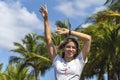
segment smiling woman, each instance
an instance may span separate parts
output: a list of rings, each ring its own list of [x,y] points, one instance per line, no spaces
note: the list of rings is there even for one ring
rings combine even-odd
[[[46,7],[44,6],[40,8],[40,11],[44,20],[45,34],[46,42],[48,51],[50,55],[51,59],[53,62],[54,69],[55,71],[55,75],[57,80],[79,80],[83,69],[85,64],[86,63],[88,54],[89,54],[91,42],[91,36],[86,34],[74,31],[70,31],[69,29],[63,28],[58,27],[56,31],[56,33],[61,34],[59,35],[71,34],[71,35],[80,39],[84,42],[83,47],[80,53],[78,53],[79,51],[79,45],[76,39],[72,38],[67,38],[60,44],[59,49],[62,50],[62,54],[63,54],[61,58],[61,56],[57,54],[57,51],[54,45],[51,37],[50,26],[48,18],[48,11]]]
[[[23,38],[24,34],[35,31],[38,33],[38,29],[39,30],[41,30],[39,33],[42,34],[43,34],[42,30],[40,29],[41,27],[43,30],[43,23],[39,23],[41,19],[38,19],[39,16],[40,18],[40,13],[38,11],[39,6],[44,4],[44,1],[48,6],[50,10],[53,10],[49,13],[50,17],[49,17],[52,21],[50,22],[54,22],[57,19],[63,19],[67,16],[69,18],[73,19],[73,22],[71,19],[72,27],[73,27],[83,22],[89,12],[89,16],[94,11],[96,7],[98,11],[97,5],[98,6],[102,5],[105,0],[36,0],[37,1],[33,0],[0,0],[0,26],[1,24],[0,33],[0,57],[1,55],[0,62],[4,62],[4,71],[8,63],[8,59],[10,55],[8,51],[12,48],[13,48],[13,45],[11,45],[14,41],[18,41],[22,39],[20,38]],[[55,80],[48,76],[54,73],[52,72],[55,72],[50,70],[50,74],[48,70],[47,73],[49,74],[45,74],[46,76],[40,80],[48,80],[49,77],[49,80]],[[11,37],[9,30],[9,29],[13,31],[14,33]],[[12,20],[16,22],[19,22],[21,26],[15,23],[11,23]],[[23,16],[27,12],[30,16],[27,15]],[[18,17],[23,17],[20,19],[18,19]],[[21,21],[25,23],[26,24],[21,23]],[[13,39],[11,41],[11,38],[15,38]],[[20,11],[23,11],[21,14]],[[16,9],[19,8],[19,10]],[[65,6],[62,5],[64,4]],[[27,24],[27,28],[26,26]],[[32,25],[32,29],[31,27]],[[51,28],[53,28],[52,26]],[[79,2],[76,2],[77,1]],[[92,1],[94,2],[91,2]],[[19,3],[21,4],[18,4]],[[78,4],[80,5],[77,5]],[[16,13],[18,14],[15,14]],[[7,15],[8,14],[10,15]],[[24,19],[26,20],[23,20]],[[39,26],[39,29],[38,27]],[[20,34],[21,33],[23,34]]]

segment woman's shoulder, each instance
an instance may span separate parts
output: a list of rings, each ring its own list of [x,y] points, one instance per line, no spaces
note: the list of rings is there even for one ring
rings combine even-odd
[[[84,63],[87,63],[88,59],[86,57],[86,60],[83,59],[83,55],[82,50],[76,58],[80,60]]]
[[[58,53],[53,60],[52,63],[54,65],[59,62],[61,63],[63,60],[63,59]]]
[[[54,63],[56,60],[62,60],[62,58],[58,53],[53,60]]]

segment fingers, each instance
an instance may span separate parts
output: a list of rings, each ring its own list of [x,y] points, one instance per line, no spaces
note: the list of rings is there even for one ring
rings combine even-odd
[[[42,12],[48,13],[47,7],[45,6],[41,6],[39,10],[42,14]]]
[[[63,31],[67,29],[65,28],[63,28],[57,27],[57,30],[62,30]]]
[[[45,7],[43,6],[41,7],[40,8],[40,12],[41,12],[45,11]]]
[[[58,28],[54,31],[59,34],[60,34],[61,30],[61,28],[60,27],[56,27]]]
[[[66,34],[70,31],[68,29],[64,28],[57,27],[56,32],[56,33],[61,34]]]
[[[58,30],[54,31],[58,34],[61,34],[61,31]]]
[[[57,29],[59,30],[63,30],[63,28],[58,27]]]

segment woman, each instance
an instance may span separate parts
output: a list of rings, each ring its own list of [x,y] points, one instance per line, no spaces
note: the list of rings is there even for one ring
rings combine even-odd
[[[67,34],[71,34],[71,35],[80,39],[84,42],[83,47],[80,53],[78,53],[79,51],[78,52],[79,48],[79,45],[77,41],[75,40],[77,39],[72,38],[68,38],[63,41],[59,46],[59,49],[62,50],[62,57],[57,54],[57,51],[52,41],[51,37],[50,26],[48,18],[48,11],[46,7],[44,6],[40,8],[40,11],[44,20],[45,30],[45,35],[47,47],[49,53],[52,61],[53,61],[53,65],[55,70],[55,75],[57,80],[79,80],[83,69],[85,64],[87,61],[87,57],[89,53],[90,49],[91,41],[91,36],[90,36],[86,34],[74,31],[69,31],[68,29],[64,28],[57,28],[56,32],[61,35]]]

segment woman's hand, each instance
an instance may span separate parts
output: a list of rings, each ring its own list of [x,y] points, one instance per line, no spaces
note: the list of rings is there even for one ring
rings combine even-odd
[[[63,28],[57,27],[56,32],[56,33],[61,34],[68,34],[69,32],[69,30],[65,28]]]
[[[39,11],[41,12],[43,18],[46,19],[48,16],[48,11],[46,6],[42,6]]]

